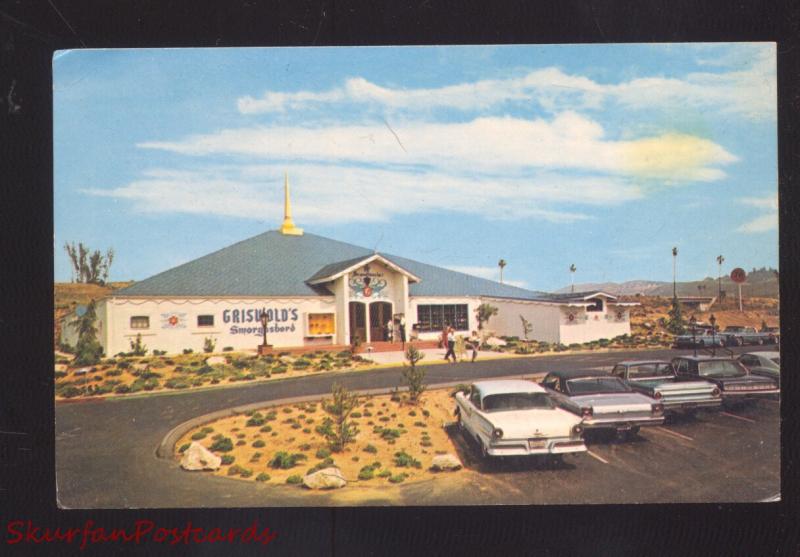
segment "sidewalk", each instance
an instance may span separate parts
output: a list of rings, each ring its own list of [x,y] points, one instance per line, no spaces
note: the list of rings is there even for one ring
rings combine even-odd
[[[379,352],[371,353],[366,351],[359,354],[377,364],[401,364],[406,361],[404,351]],[[418,365],[436,363],[447,363],[444,359],[446,351],[444,348],[419,349],[419,351],[425,355]],[[479,351],[476,360],[511,358],[516,356],[515,354],[490,351]],[[464,360],[459,359],[458,361],[470,361],[472,353],[469,349]]]

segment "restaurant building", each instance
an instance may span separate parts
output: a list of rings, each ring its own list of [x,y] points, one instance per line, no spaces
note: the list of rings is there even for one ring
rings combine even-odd
[[[476,308],[485,302],[499,309],[485,327],[497,335],[522,336],[520,315],[532,324],[531,339],[568,344],[615,337],[630,332],[629,306],[604,292],[552,294],[528,290],[304,232],[292,220],[288,179],[285,185],[285,218],[281,227],[252,237],[121,289],[97,303],[97,335],[108,356],[128,351],[138,335],[147,348],[179,353],[186,349],[201,351],[209,338],[218,351],[228,347],[237,350],[254,350],[263,341],[262,314],[267,315],[267,343],[275,347],[349,345],[357,337],[363,345],[388,340],[391,322],[402,322],[406,338],[436,339],[448,323],[464,336],[477,329]],[[62,341],[74,345],[77,340],[74,328],[68,324],[74,316],[64,320]]]

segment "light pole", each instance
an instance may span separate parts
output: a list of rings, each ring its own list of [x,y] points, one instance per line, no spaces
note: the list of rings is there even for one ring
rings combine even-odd
[[[498,265],[500,269],[500,281],[499,281],[502,285],[503,281],[503,270],[507,263],[504,259],[500,259],[498,263]]]
[[[690,318],[689,322],[691,327],[692,337],[692,343],[694,351],[694,355],[696,358],[697,354],[696,331],[696,318],[694,314]]]
[[[718,301],[722,304],[721,287],[721,268],[722,264],[725,260],[724,256],[720,254],[716,259],[718,263]]]
[[[712,327],[712,356],[716,356],[716,329],[715,325],[716,321],[716,317],[712,313],[709,318],[709,322]]]
[[[268,347],[267,340],[267,327],[269,320],[266,309],[262,307],[262,311],[260,321],[262,325],[263,337],[263,343],[260,351],[259,351],[262,355],[266,353]]]
[[[574,273],[575,273],[577,269],[575,265],[571,263],[569,270],[570,270],[571,282],[571,293],[574,293]]]

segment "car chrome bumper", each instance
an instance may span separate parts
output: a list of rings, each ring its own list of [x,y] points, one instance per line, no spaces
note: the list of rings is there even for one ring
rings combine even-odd
[[[733,398],[737,399],[748,398],[757,398],[767,396],[780,395],[780,388],[775,389],[752,391],[722,391],[723,400]]]
[[[598,419],[594,418],[590,420],[584,420],[582,424],[585,430],[600,429],[617,429],[619,430],[630,429],[634,427],[661,425],[664,421],[664,416],[644,418],[631,418],[627,419],[623,417],[617,418],[602,418]]]
[[[721,406],[722,398],[716,397],[717,398],[702,400],[692,400],[688,401],[684,400],[671,401],[665,397],[659,400],[663,404],[665,411],[670,411],[690,409],[701,408],[717,408]]]
[[[583,452],[587,450],[583,439],[558,438],[544,440],[544,446],[532,446],[527,439],[499,440],[490,444],[487,449],[487,453],[491,456],[526,456],[556,454],[561,454]]]

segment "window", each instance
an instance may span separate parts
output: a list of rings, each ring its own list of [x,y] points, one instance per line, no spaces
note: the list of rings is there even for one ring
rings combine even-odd
[[[559,380],[557,376],[547,376],[543,382],[543,386],[553,390],[558,391],[558,384]]]
[[[197,315],[197,327],[214,327],[214,315]]]
[[[588,301],[592,303],[592,305],[586,307],[587,312],[603,312],[603,299],[597,298]]]
[[[673,360],[673,366],[675,366],[676,372],[679,374],[688,374],[689,371],[688,366],[688,362],[685,360]]]
[[[470,397],[470,401],[475,407],[479,409],[481,408],[480,403],[480,392],[476,390],[473,387],[473,392],[472,392]]]
[[[149,329],[149,316],[132,316],[130,319],[130,329]]]
[[[441,331],[445,325],[449,325],[459,331],[469,331],[468,304],[451,304],[449,305],[421,305],[417,306],[417,320],[418,330],[422,332],[429,331]]]

